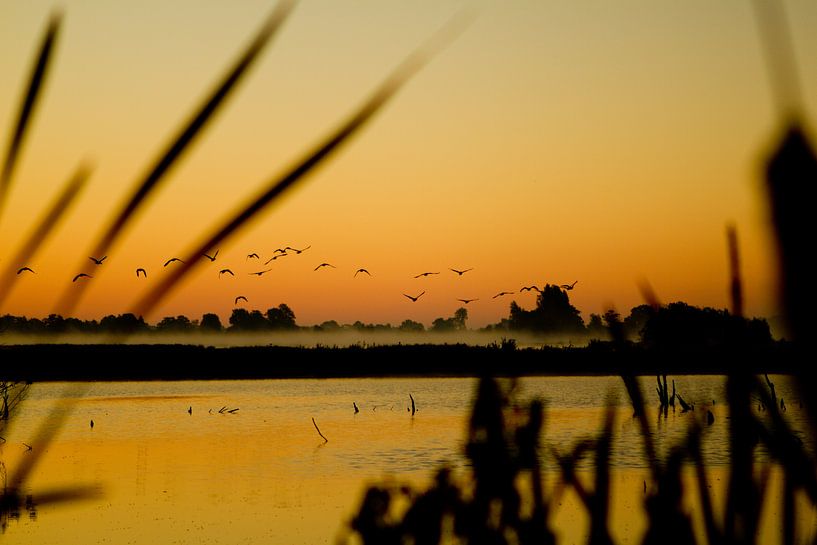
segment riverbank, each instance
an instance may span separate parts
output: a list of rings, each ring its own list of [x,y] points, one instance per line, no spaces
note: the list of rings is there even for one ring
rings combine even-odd
[[[641,375],[668,374],[725,374],[739,368],[755,373],[789,374],[796,371],[799,359],[790,345],[780,343],[764,348],[737,352],[724,349],[694,350],[650,350],[634,345],[622,350],[609,343],[595,343],[585,347],[556,347],[518,348],[508,343],[503,345],[476,346],[461,344],[427,344],[330,347],[250,346],[222,347],[182,344],[37,344],[0,346],[0,380],[51,381],[172,380],[434,376],[473,376],[617,375],[625,372]]]

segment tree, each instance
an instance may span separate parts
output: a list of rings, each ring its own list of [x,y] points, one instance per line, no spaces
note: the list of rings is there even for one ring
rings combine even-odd
[[[257,310],[250,311],[240,308],[235,308],[228,322],[231,324],[230,331],[260,331],[269,328],[269,323],[261,312]]]
[[[555,285],[547,284],[537,298],[536,308],[530,311],[524,310],[514,301],[510,305],[509,325],[511,330],[527,330],[544,333],[577,333],[586,331],[578,309],[571,305],[566,291]]]
[[[145,322],[142,317],[137,317],[131,313],[121,314],[116,316],[112,315],[105,316],[100,322],[99,326],[100,332],[107,333],[124,333],[131,334],[139,332],[144,332],[149,330],[148,326]]]
[[[442,318],[438,318],[433,321],[430,331],[438,332],[455,331],[465,330],[465,323],[467,319],[467,310],[464,308],[459,308],[452,317],[446,319]]]
[[[401,324],[398,329],[402,331],[409,332],[424,332],[425,328],[423,324],[409,319],[405,319]]]
[[[282,303],[278,307],[267,309],[266,316],[270,328],[275,329],[295,329],[298,327],[296,323],[295,314],[287,305]]]
[[[175,317],[170,316],[162,319],[156,326],[157,331],[162,332],[172,332],[176,333],[183,332],[192,332],[195,328],[192,322],[185,316],[180,315]]]
[[[200,331],[215,332],[219,332],[223,330],[222,324],[218,315],[211,313],[205,313],[202,317],[199,327]]]

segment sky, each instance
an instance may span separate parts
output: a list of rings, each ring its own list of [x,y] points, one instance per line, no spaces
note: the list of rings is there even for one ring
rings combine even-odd
[[[475,7],[479,16],[464,33],[442,51],[338,154],[221,247],[216,262],[202,261],[193,274],[146,319],[215,312],[227,319],[238,295],[247,296],[246,308],[263,310],[286,302],[301,323],[430,321],[453,315],[461,298],[479,298],[468,307],[471,328],[507,318],[510,300],[531,309],[536,294],[517,292],[523,286],[579,282],[569,296],[585,317],[612,307],[624,313],[644,302],[637,285],[646,278],[662,302],[682,300],[698,306],[728,307],[726,224],[737,225],[748,315],[775,316],[775,259],[761,174],[763,160],[781,129],[751,4],[743,1],[662,3],[644,0],[609,3],[548,2],[540,0],[302,0],[206,130],[183,157],[99,267],[75,315],[87,319],[126,312],[167,272],[162,263],[181,254],[349,115],[401,61],[465,6]],[[0,148],[4,153],[27,79],[50,13],[62,10],[63,23],[43,92],[0,221],[0,269],[4,269],[41,214],[82,160],[94,167],[86,188],[56,233],[28,264],[37,274],[21,274],[0,312],[41,317],[52,312],[103,230],[147,168],[276,6],[274,2],[154,1],[130,3],[83,0],[60,2],[0,2]],[[785,1],[805,100],[806,123],[814,118],[817,83],[817,4],[804,0]],[[311,248],[263,266],[277,247]],[[135,277],[136,267],[146,268],[148,279]],[[403,296],[426,292],[415,304]],[[474,269],[459,277],[448,269]],[[228,266],[236,277],[217,275]],[[337,267],[312,270],[325,261]],[[493,299],[500,290],[518,293]],[[373,274],[352,276],[361,267]],[[423,271],[441,274],[414,279]]]

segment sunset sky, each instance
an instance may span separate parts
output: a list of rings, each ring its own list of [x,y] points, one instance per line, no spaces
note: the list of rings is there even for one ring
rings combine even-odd
[[[162,263],[186,250],[347,116],[406,57],[466,4],[478,7],[478,19],[413,79],[342,152],[222,247],[215,264],[207,261],[147,319],[217,312],[226,320],[238,294],[263,311],[284,301],[295,311],[299,323],[430,321],[454,314],[460,298],[480,298],[468,306],[471,327],[500,321],[512,299],[530,309],[536,297],[527,293],[492,300],[493,295],[527,285],[578,281],[570,301],[587,316],[613,306],[624,313],[642,301],[637,282],[647,278],[662,301],[728,307],[725,225],[733,221],[738,230],[749,315],[775,315],[774,261],[760,172],[762,159],[780,130],[751,2],[719,1],[582,3],[535,0],[459,1],[437,0],[303,0],[222,109],[179,162],[100,267],[75,315],[88,319],[130,311],[137,298],[166,273]],[[0,312],[41,317],[50,313],[103,229],[151,162],[237,56],[276,4],[265,1],[31,2],[0,3],[0,152],[4,154],[27,79],[50,14],[60,7],[64,17],[47,80],[0,221],[0,270],[4,270],[40,215],[83,159],[94,166],[88,185],[57,232],[28,265],[37,273],[21,275]],[[817,80],[817,3],[809,0],[785,1],[804,92],[807,121],[814,121]],[[262,267],[275,248],[287,246],[312,248]],[[217,276],[224,266],[234,270],[236,278]],[[460,278],[448,268],[474,268]],[[402,296],[427,292],[416,304]],[[146,268],[148,279],[135,277],[136,267]],[[323,261],[338,267],[313,271]],[[374,276],[353,275],[362,266]],[[247,273],[272,268],[261,278]],[[413,279],[426,270],[440,275]],[[255,251],[262,261],[245,259]]]

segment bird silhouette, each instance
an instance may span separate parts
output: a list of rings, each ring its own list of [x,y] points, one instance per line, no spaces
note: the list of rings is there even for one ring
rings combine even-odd
[[[100,259],[98,259],[94,257],[89,257],[89,259],[93,261],[96,265],[101,265],[104,260],[108,257],[106,256],[104,256]]]
[[[460,276],[461,276],[467,272],[468,272],[474,269],[472,268],[471,268],[464,270],[459,270],[451,268],[449,270],[456,273]]]
[[[356,404],[357,403],[353,401],[354,414],[358,414],[359,413],[359,409]]]
[[[358,273],[365,273],[370,276],[371,276],[371,274],[368,270],[364,268],[359,268],[355,273],[353,277],[356,277]]]
[[[273,254],[278,253],[284,254],[286,253],[286,249],[278,248],[273,251]]]
[[[414,278],[427,277],[425,276],[440,274],[440,272],[425,272],[415,276]]]
[[[529,291],[534,290],[541,294],[542,292],[542,290],[537,287],[538,286],[533,285],[526,287],[522,287],[520,290],[520,292],[525,291]]]
[[[328,263],[323,263],[319,265],[313,270],[316,271],[323,267],[329,267],[336,268],[335,266]]]
[[[76,282],[78,279],[83,278],[94,278],[90,275],[85,273],[81,273],[79,274],[78,274],[74,277],[73,278],[72,282]]]
[[[219,277],[221,277],[221,275],[226,273],[232,275],[230,276],[235,276],[233,272],[228,268],[226,268],[219,271]]]
[[[515,293],[516,292],[509,292],[503,291],[493,296],[492,300],[493,299],[495,299],[501,296],[502,296]]]
[[[205,257],[211,261],[212,262],[214,262],[219,252],[219,250],[217,250],[213,256],[211,256],[205,253],[204,252],[203,257]]]
[[[171,263],[176,262],[185,263],[184,261],[178,258],[175,257],[168,260],[164,263],[164,267],[166,267]]]
[[[559,287],[565,290],[572,290],[578,281],[575,281],[571,284],[564,284]]]
[[[188,411],[187,411],[189,415],[192,415],[192,406],[189,406]]]
[[[256,253],[251,253],[250,255],[249,253],[245,259],[245,261],[248,259],[252,258],[256,259],[260,259],[258,254]]]
[[[467,305],[468,304],[471,302],[479,300],[480,299],[477,298],[473,299],[456,299]]]
[[[299,254],[311,248],[311,245],[308,246],[300,250],[292,247],[287,246],[285,249],[286,250],[290,250],[296,253],[297,254]]]
[[[248,303],[248,299],[244,296],[239,296],[235,298],[234,303],[234,304],[238,304],[239,300],[243,300]]]
[[[289,254],[283,253],[282,254],[274,255],[268,260],[263,264],[266,265],[273,261],[277,260],[278,258],[287,256]]]
[[[259,277],[268,272],[272,270],[273,269],[267,269],[259,271],[250,273],[247,274],[254,275],[259,276]]]
[[[147,278],[147,274],[145,269],[143,268],[137,268],[136,271],[136,275],[138,279],[140,272],[142,273],[145,278]]]
[[[414,297],[406,294],[402,294],[413,302],[415,302],[426,292],[424,291],[418,295]]]
[[[25,271],[26,271],[37,274],[31,269],[32,268],[26,266],[19,269],[16,274],[18,275]]]

